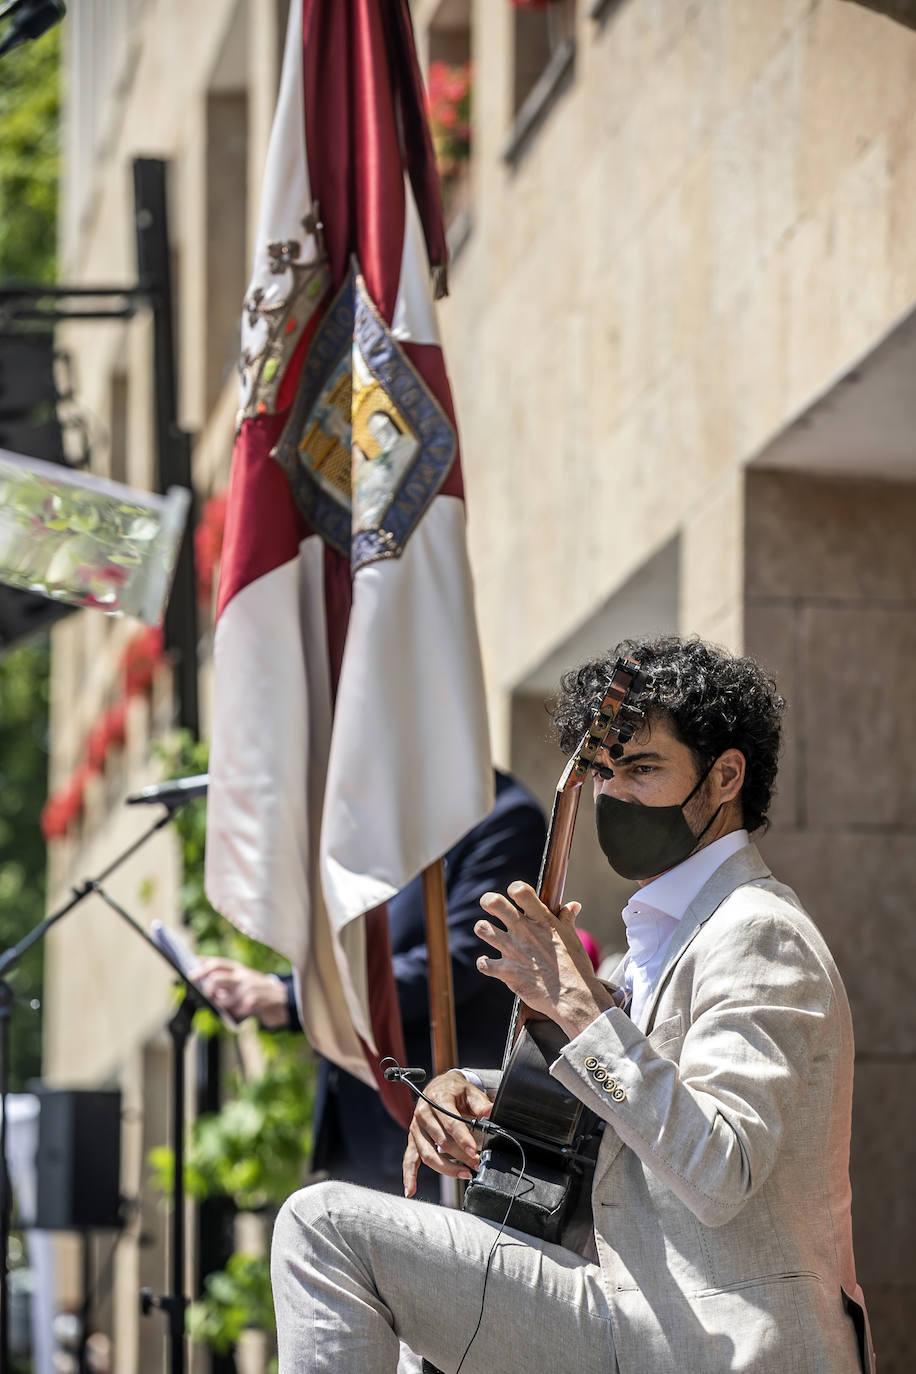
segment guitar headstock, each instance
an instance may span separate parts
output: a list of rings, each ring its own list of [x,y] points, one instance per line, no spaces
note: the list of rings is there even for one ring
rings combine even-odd
[[[580,785],[594,764],[598,750],[608,745],[609,736],[615,735],[618,746],[626,743],[644,720],[644,712],[631,703],[652,681],[641,672],[637,662],[627,658],[619,658],[603,691],[602,699],[561,780],[561,785]]]
[[[633,704],[634,700],[652,681],[640,671],[638,663],[628,658],[619,658],[603,690],[602,698],[585,734],[568,762],[557,786],[546,846],[538,882],[538,895],[554,914],[561,906],[574,825],[583,783],[594,763],[598,750],[607,744],[609,736],[616,735],[616,744],[610,746],[611,751],[628,740],[644,720],[644,712]]]

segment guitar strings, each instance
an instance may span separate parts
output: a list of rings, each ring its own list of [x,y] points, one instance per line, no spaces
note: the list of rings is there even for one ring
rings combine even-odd
[[[401,1067],[392,1056],[381,1060],[381,1066],[390,1063],[393,1067],[384,1071],[386,1076],[405,1083],[417,1098],[421,1098],[429,1104],[437,1114],[444,1114],[467,1125],[472,1128],[505,1138],[519,1150],[521,1166],[503,1218],[499,1225],[488,1254],[479,1311],[475,1328],[465,1348],[455,1372],[459,1374],[472,1345],[480,1330],[484,1313],[487,1287],[490,1271],[497,1246],[505,1231],[509,1217],[527,1168],[526,1154],[522,1143],[508,1131],[485,1118],[467,1118],[442,1106],[431,1099],[408,1076],[412,1071]]]

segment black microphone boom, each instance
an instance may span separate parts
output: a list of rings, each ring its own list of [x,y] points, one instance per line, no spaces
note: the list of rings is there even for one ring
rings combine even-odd
[[[168,780],[162,783],[147,787],[126,798],[126,803],[131,805],[140,804],[161,804],[172,808],[206,795],[208,788],[209,774],[202,774],[179,779]]]

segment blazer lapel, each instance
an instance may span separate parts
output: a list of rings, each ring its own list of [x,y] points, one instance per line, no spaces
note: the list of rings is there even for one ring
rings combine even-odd
[[[657,1001],[669,974],[703,924],[735,889],[749,882],[772,876],[755,845],[750,844],[730,857],[716,870],[691,903],[672,936],[663,965],[647,1004],[645,1023],[648,1031],[652,1029]]]

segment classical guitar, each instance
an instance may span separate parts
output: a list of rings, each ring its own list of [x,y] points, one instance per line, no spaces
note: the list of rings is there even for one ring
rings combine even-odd
[[[516,997],[504,1057],[502,1078],[489,1121],[522,1142],[526,1156],[523,1171],[521,1151],[499,1136],[482,1147],[480,1167],[465,1191],[464,1210],[501,1222],[509,1209],[507,1225],[547,1240],[557,1241],[593,1171],[603,1123],[549,1074],[549,1068],[568,1039],[553,1021],[541,1018]],[[600,707],[558,782],[537,889],[541,901],[555,914],[562,905],[570,849],[581,790],[599,750],[613,733],[624,744],[644,716],[632,703],[647,683],[635,661],[619,658],[606,685]]]

